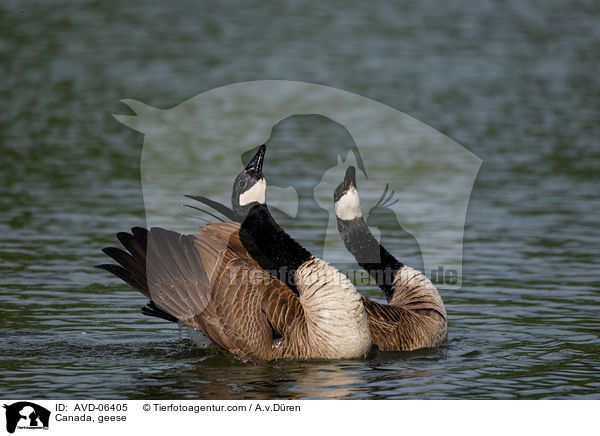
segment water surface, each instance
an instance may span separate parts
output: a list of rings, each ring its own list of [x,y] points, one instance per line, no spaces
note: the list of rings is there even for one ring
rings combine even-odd
[[[201,7],[193,2],[145,5],[142,9],[114,2],[4,2],[0,7],[0,97],[0,210],[0,361],[2,398],[372,398],[473,398],[477,399],[600,398],[600,255],[600,146],[600,81],[599,76],[600,10],[594,2],[454,2],[450,5],[428,2],[372,8],[368,3],[350,9],[342,2],[323,4],[284,2],[278,6],[232,1]],[[440,289],[450,318],[448,346],[408,353],[384,353],[349,361],[274,362],[255,365],[243,363],[218,350],[199,350],[176,326],[140,315],[143,297],[93,266],[106,261],[99,249],[115,243],[114,233],[145,222],[138,164],[144,137],[117,123],[110,114],[127,112],[118,99],[135,98],[166,109],[203,91],[234,82],[264,79],[301,80],[341,88],[378,100],[418,118],[456,140],[484,159],[469,206],[465,235],[463,283],[461,289]],[[311,218],[300,223],[282,218],[282,224],[310,247],[323,231]],[[386,234],[386,244],[392,252],[419,259],[402,238]],[[269,163],[275,172],[285,164],[285,156],[273,156]],[[378,289],[361,288],[368,296],[382,300]],[[312,132],[305,127],[296,131],[298,141]]]

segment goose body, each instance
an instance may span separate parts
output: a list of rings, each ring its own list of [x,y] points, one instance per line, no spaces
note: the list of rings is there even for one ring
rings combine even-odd
[[[347,170],[345,179],[335,191],[334,198],[339,232],[344,244],[358,262],[376,281],[384,293],[388,304],[380,304],[363,297],[363,302],[369,319],[373,344],[386,351],[407,350],[438,346],[447,341],[447,314],[442,300],[435,286],[423,273],[401,263],[382,246],[372,234],[362,216],[356,184],[354,167],[350,166]]]
[[[264,180],[261,169],[265,150],[263,145],[235,182],[232,197],[232,212],[240,223],[214,223],[200,227],[198,235],[185,235],[158,228],[147,230],[135,227],[130,234],[121,232],[117,236],[127,251],[115,248],[103,250],[120,265],[99,265],[118,276],[151,300],[143,310],[145,314],[179,322],[201,332],[221,347],[240,357],[253,361],[289,358],[301,359],[320,358],[326,359],[364,357],[371,348],[370,328],[362,299],[350,281],[333,267],[311,255],[275,223],[264,204]],[[288,272],[282,280],[272,273],[283,269]]]

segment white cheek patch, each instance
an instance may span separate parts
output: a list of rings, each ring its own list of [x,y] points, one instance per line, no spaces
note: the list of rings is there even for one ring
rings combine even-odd
[[[352,187],[335,203],[335,208],[336,216],[344,221],[351,220],[358,218],[362,216],[360,205],[359,197],[356,188]]]
[[[241,194],[239,198],[239,202],[240,206],[244,206],[253,202],[257,202],[261,204],[265,204],[266,196],[266,182],[264,177],[257,182],[249,189],[245,192]]]

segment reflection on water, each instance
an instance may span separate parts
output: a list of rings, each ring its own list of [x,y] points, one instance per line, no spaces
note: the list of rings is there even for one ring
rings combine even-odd
[[[4,70],[0,86],[4,111],[0,111],[0,294],[0,369],[3,397],[92,398],[600,398],[600,337],[599,218],[600,132],[598,54],[600,10],[590,3],[542,2],[422,2],[375,9],[368,3],[352,9],[336,2],[296,11],[288,1],[275,8],[260,2],[250,7],[233,0],[206,10],[193,4],[135,6],[116,2],[53,4],[3,2],[0,6],[0,64]],[[139,169],[142,136],[120,125],[109,114],[127,111],[118,101],[129,97],[166,109],[206,90],[234,82],[275,78],[313,82],[342,88],[388,104],[432,125],[484,159],[470,202],[465,233],[463,281],[460,289],[440,289],[449,315],[449,343],[445,347],[411,353],[374,354],[363,360],[278,362],[251,365],[216,350],[199,350],[175,325],[143,317],[138,310],[145,300],[118,280],[92,267],[106,261],[98,249],[115,243],[114,232],[145,224]],[[322,228],[312,225],[309,201],[301,225],[282,212],[277,219],[308,247],[316,246]],[[389,249],[401,258],[414,252],[381,213],[371,217]],[[272,177],[285,180],[286,156],[271,156]],[[314,133],[310,122],[288,137],[291,145]],[[383,186],[364,193],[366,202],[377,203]],[[360,286],[369,297],[383,300],[377,288]],[[381,155],[379,167],[388,170],[396,161]],[[211,161],[211,170],[222,171],[228,163]],[[208,184],[207,190],[229,190]],[[302,180],[301,166],[293,175]]]
[[[163,395],[165,389],[174,395],[187,398],[250,399],[275,399],[282,398],[297,399],[318,398],[323,399],[353,397],[361,395],[357,387],[366,385],[367,380],[363,362],[341,361],[281,362],[250,365],[236,362],[231,358],[216,353],[209,356],[204,356],[183,371],[173,375],[170,371],[142,378],[131,393],[133,397],[152,397],[159,394]]]

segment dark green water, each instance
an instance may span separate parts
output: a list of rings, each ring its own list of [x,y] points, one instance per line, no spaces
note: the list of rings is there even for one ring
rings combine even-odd
[[[500,398],[600,398],[600,201],[599,197],[600,167],[600,9],[595,2],[428,2],[386,6],[283,2],[277,6],[237,1],[208,5],[187,2],[128,6],[114,2],[8,2],[0,4],[0,294],[0,396],[7,398]],[[91,267],[106,260],[99,249],[114,242],[114,232],[145,224],[139,169],[143,136],[116,122],[110,113],[128,113],[119,99],[131,98],[168,109],[201,92],[237,81],[283,79],[325,84],[372,98],[412,115],[459,142],[484,160],[470,202],[465,233],[463,284],[461,289],[440,289],[450,318],[448,346],[411,353],[379,354],[362,361],[281,362],[252,365],[240,362],[223,353],[199,350],[177,327],[141,316],[138,310],[145,300],[121,282]],[[310,220],[291,230],[310,246],[322,231]],[[401,254],[402,241],[389,237],[388,249]],[[274,169],[283,166],[285,155],[269,160]],[[376,289],[362,289],[372,297],[381,298]]]

